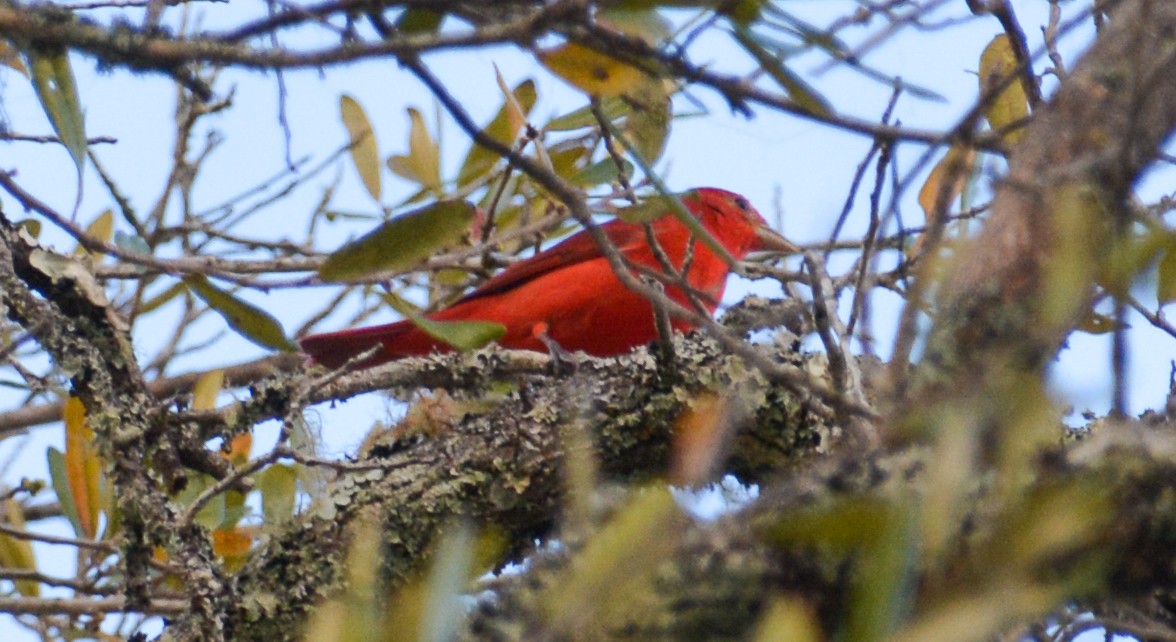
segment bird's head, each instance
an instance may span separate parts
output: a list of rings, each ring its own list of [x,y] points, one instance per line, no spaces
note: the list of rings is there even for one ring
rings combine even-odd
[[[683,200],[695,214],[704,227],[737,259],[742,259],[749,251],[764,251],[798,253],[799,248],[770,227],[760,214],[744,196],[722,189],[706,187],[689,191]]]

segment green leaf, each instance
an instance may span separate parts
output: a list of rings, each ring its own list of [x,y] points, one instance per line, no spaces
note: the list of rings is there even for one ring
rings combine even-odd
[[[298,349],[287,337],[280,323],[271,315],[260,308],[216,287],[204,275],[188,275],[183,280],[194,293],[224,318],[229,325],[244,337],[261,346],[283,351],[293,351]]]
[[[1176,300],[1176,239],[1170,246],[1158,265],[1158,279],[1157,298],[1160,306],[1166,305]]]
[[[182,282],[176,282],[161,293],[143,301],[138,307],[137,314],[142,316],[154,311],[173,300],[179,295],[187,290],[187,286]]]
[[[438,250],[458,244],[465,235],[475,218],[475,209],[469,202],[448,199],[388,220],[369,233],[337,250],[328,257],[319,269],[318,274],[324,280],[344,281],[355,280],[371,275],[389,271],[400,272],[416,267]]]
[[[53,447],[49,447],[47,453],[48,465],[50,476],[51,484],[57,496],[59,505],[64,515],[71,525],[77,537],[86,537],[80,518],[77,512],[71,488],[68,480],[69,476],[65,459],[64,453]]]
[[[484,132],[491,137],[507,145],[512,144],[536,101],[537,97],[534,81],[526,80],[515,87],[494,118],[486,127]],[[475,143],[468,153],[458,173],[457,183],[460,188],[465,186],[494,167],[499,159],[497,154]]]
[[[429,335],[448,344],[461,351],[478,349],[496,340],[505,334],[506,328],[500,323],[485,321],[439,321],[430,319],[421,314],[410,304],[402,298],[392,293],[385,293],[380,296],[396,311],[410,320]]]
[[[71,155],[80,174],[85,164],[87,142],[84,126],[84,118],[67,50],[63,49],[55,51],[26,50],[25,54],[32,76],[32,81],[40,102],[56,133]]]
[[[297,486],[297,473],[293,466],[286,464],[275,464],[264,471],[259,475],[257,486],[261,494],[264,522],[269,525],[282,524],[291,518],[295,505]]]
[[[640,224],[652,222],[664,216],[671,211],[675,199],[687,198],[687,193],[675,196],[659,194],[643,197],[639,203],[621,208],[616,213],[616,217],[627,222]]]
[[[395,22],[396,29],[404,34],[419,34],[436,33],[445,17],[445,13],[425,8],[409,8],[404,11]]]
[[[590,105],[576,110],[563,116],[553,119],[543,128],[547,131],[571,131],[596,126],[597,122]],[[630,113],[630,105],[623,99],[619,97],[611,97],[600,100],[601,111],[609,121],[615,120]]]
[[[379,203],[381,197],[381,169],[377,143],[374,132],[366,113],[357,101],[349,95],[342,95],[340,99],[340,112],[342,121],[349,134],[349,151],[352,160],[368,193]]]
[[[613,8],[603,8],[597,11],[597,20],[624,33],[641,38],[651,45],[656,45],[669,39],[673,30],[673,24],[660,13],[655,7],[622,7]]]
[[[609,157],[597,162],[578,172],[569,179],[572,183],[582,186],[594,186],[618,181],[620,175],[617,164],[613,158]],[[624,160],[624,172],[626,177],[632,177],[635,168],[632,163]]]
[[[801,78],[785,66],[782,59],[768,50],[757,41],[752,33],[745,26],[737,25],[733,32],[737,41],[788,94],[798,107],[812,114],[828,117],[833,113],[828,102],[814,90]]]
[[[394,155],[388,159],[388,166],[394,173],[408,180],[413,181],[430,190],[439,191],[441,187],[439,149],[429,133],[423,117],[417,109],[409,107],[408,112],[411,122],[409,140],[409,155]]]
[[[633,110],[625,122],[624,131],[635,152],[639,154],[646,163],[653,164],[659,159],[664,151],[670,130],[672,115],[671,95],[665,82],[659,79],[647,77],[625,95]]]

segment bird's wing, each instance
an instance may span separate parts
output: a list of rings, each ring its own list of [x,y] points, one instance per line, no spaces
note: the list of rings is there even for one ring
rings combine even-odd
[[[568,266],[603,257],[599,247],[586,230],[577,233],[554,246],[506,268],[460,299],[463,302],[507,291],[543,275]],[[601,229],[618,249],[620,253],[625,254],[637,246],[645,243],[644,231],[641,227],[619,220],[613,220],[601,225]]]

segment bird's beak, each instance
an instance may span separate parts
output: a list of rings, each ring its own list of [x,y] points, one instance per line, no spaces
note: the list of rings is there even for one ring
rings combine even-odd
[[[801,251],[799,247],[789,241],[777,232],[766,225],[761,225],[756,227],[756,242],[752,249],[756,251],[775,252],[791,254],[798,253]]]

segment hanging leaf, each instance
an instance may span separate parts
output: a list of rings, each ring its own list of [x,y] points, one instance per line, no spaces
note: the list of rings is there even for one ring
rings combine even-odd
[[[56,133],[71,155],[80,174],[84,166],[87,144],[84,126],[84,118],[67,50],[62,49],[55,51],[26,50],[25,56],[32,74],[32,81],[40,102]]]
[[[673,24],[655,8],[647,7],[630,7],[601,8],[597,11],[596,16],[599,23],[612,27],[628,35],[640,38],[650,45],[657,45],[669,39],[673,31]]]
[[[828,102],[802,79],[788,68],[780,57],[769,51],[755,39],[753,35],[745,26],[737,25],[733,33],[737,41],[788,94],[798,107],[809,113],[826,117],[831,116],[833,112]]]
[[[349,134],[349,151],[352,160],[368,193],[379,203],[381,196],[381,170],[378,147],[374,132],[366,113],[354,98],[346,94],[340,97],[340,112],[342,121]]]
[[[918,194],[918,201],[929,221],[938,213],[936,206],[941,196],[945,197],[943,202],[950,205],[962,192],[972,171],[975,155],[973,148],[958,143],[952,146],[932,170]]]
[[[29,70],[21,59],[20,53],[6,41],[0,39],[0,66],[4,66],[14,70],[20,73],[26,77],[30,77]]]
[[[430,34],[438,31],[445,17],[443,12],[425,8],[408,8],[400,15],[395,24],[397,30],[403,34]]]
[[[76,536],[80,538],[86,536],[75,503],[69,480],[69,475],[64,454],[59,450],[50,446],[47,451],[47,457],[51,483],[63,513],[71,525]]]
[[[570,131],[590,127],[594,127],[598,124],[590,104],[563,116],[554,119],[548,122],[544,128],[547,131]],[[630,113],[630,105],[626,100],[617,96],[601,99],[600,104],[600,110],[608,120],[613,121]]]
[[[496,340],[505,334],[506,328],[500,323],[485,321],[439,321],[430,319],[421,314],[409,303],[393,293],[383,293],[382,297],[393,309],[410,320],[429,335],[448,344],[461,351],[478,349]]]
[[[323,280],[349,281],[384,272],[401,272],[414,268],[442,248],[454,246],[462,240],[476,215],[474,205],[464,201],[441,201],[386,221],[374,230],[354,241],[347,244],[327,257],[317,273]]]
[[[94,444],[94,433],[87,423],[85,407],[79,398],[70,396],[64,404],[63,417],[65,429],[65,444],[64,463],[72,498],[83,536],[92,539],[96,537],[101,504],[101,466],[97,450]]]
[[[229,325],[245,338],[260,346],[283,351],[293,351],[298,348],[287,338],[281,325],[273,316],[261,309],[215,286],[203,275],[187,275],[183,280],[194,293],[224,318]]]
[[[143,301],[138,307],[137,314],[142,316],[154,311],[165,305],[187,290],[187,286],[182,282],[177,282],[170,286],[161,293]]]
[[[611,183],[619,181],[620,173],[618,166],[614,159],[610,157],[601,160],[581,170],[569,178],[570,182],[580,186],[587,187]],[[623,161],[625,177],[631,177],[634,172],[634,165],[627,161]]]
[[[113,214],[112,210],[108,209],[95,218],[86,229],[86,235],[94,239],[107,243],[111,241],[113,234]],[[101,260],[105,256],[103,252],[99,251],[89,252],[80,242],[72,253],[76,256],[89,256],[91,260],[96,262]]]
[[[1176,301],[1176,236],[1161,260],[1158,267],[1158,280],[1157,297],[1160,307]]]
[[[526,80],[508,92],[503,91],[509,97],[494,118],[486,127],[484,131],[487,135],[507,145],[511,145],[516,138],[537,98],[534,81]],[[497,154],[475,143],[467,154],[458,173],[457,182],[459,188],[467,185],[493,168],[499,159]]]
[[[983,107],[985,116],[993,130],[1004,132],[1003,139],[1010,145],[1015,144],[1023,134],[1023,126],[1018,126],[1014,129],[1008,129],[1013,125],[1024,121],[1029,116],[1029,103],[1024,88],[1017,77],[1019,66],[1011,44],[1006,35],[1002,34],[995,37],[985,48],[980,59],[980,90],[985,103]]]
[[[559,47],[538,53],[539,61],[553,73],[574,87],[589,95],[603,97],[620,95],[632,87],[644,75],[639,69],[607,55],[575,43],[568,43]]]
[[[294,467],[287,464],[276,464],[269,467],[258,476],[257,487],[261,494],[264,522],[269,525],[276,525],[284,523],[290,519],[293,514],[297,492],[297,473]]]
[[[212,544],[213,552],[222,558],[225,568],[230,572],[235,572],[240,569],[248,558],[248,554],[253,542],[253,529],[248,527],[236,527],[234,528],[219,528],[212,531]]]
[[[430,190],[437,191],[441,189],[439,148],[429,133],[423,117],[417,109],[409,107],[408,112],[410,119],[409,152],[408,156],[396,155],[389,158],[387,162],[389,168],[397,175],[417,183]]]
[[[631,107],[631,113],[625,121],[623,130],[627,140],[646,163],[653,164],[659,159],[664,151],[670,130],[672,116],[671,85],[659,79],[644,77],[623,96]]]
[[[643,198],[636,204],[620,208],[616,213],[617,218],[630,223],[647,223],[652,222],[664,216],[671,211],[672,204],[676,197],[674,195],[654,194]],[[681,194],[676,198],[685,198],[687,194]]]
[[[36,571],[36,561],[31,541],[6,534],[0,534],[0,568],[29,571]],[[0,513],[5,524],[10,527],[22,531],[26,530],[26,522],[23,510],[19,502],[11,498],[6,498],[3,502],[3,509]],[[31,597],[39,596],[40,584],[36,581],[24,579],[13,580],[17,590],[22,596]]]

